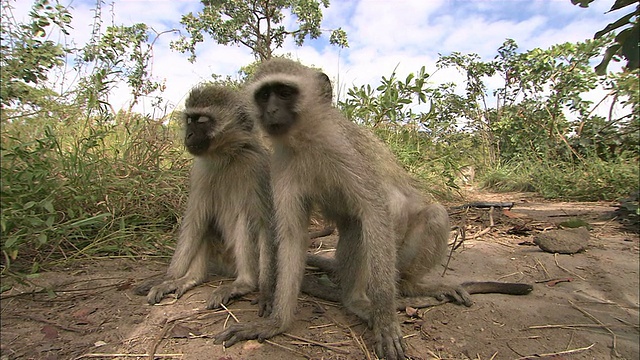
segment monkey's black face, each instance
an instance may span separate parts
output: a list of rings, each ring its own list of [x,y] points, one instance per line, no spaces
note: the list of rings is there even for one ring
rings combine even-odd
[[[259,120],[262,126],[267,133],[275,136],[285,134],[295,122],[297,118],[295,107],[299,97],[299,92],[298,88],[287,84],[277,83],[269,83],[262,86],[255,92],[254,99],[260,110]]]
[[[210,145],[211,140],[210,137],[210,131],[214,124],[214,121],[208,116],[201,114],[189,114],[185,116],[185,137],[184,141],[187,149],[191,154],[197,156],[206,153]]]

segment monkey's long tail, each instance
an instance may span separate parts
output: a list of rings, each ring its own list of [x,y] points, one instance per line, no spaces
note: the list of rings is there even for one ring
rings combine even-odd
[[[466,282],[460,285],[468,294],[481,294],[492,293],[512,295],[527,295],[533,290],[533,286],[529,284],[523,283],[495,282],[486,282],[475,281],[471,282]],[[302,286],[302,291],[307,294],[317,297],[321,299],[336,302],[340,302],[340,288],[334,284],[330,284],[313,275],[305,275]],[[419,296],[415,297],[404,297],[397,299],[397,310],[404,311],[407,307],[420,308],[424,308],[439,305],[445,303],[454,301],[454,299],[447,297],[442,300],[439,300],[431,296]]]
[[[484,294],[491,293],[511,295],[527,295],[533,290],[533,286],[529,284],[523,283],[495,282],[487,282],[473,281],[462,283],[460,286],[470,294]],[[430,296],[421,296],[417,297],[406,297],[398,299],[396,309],[403,312],[407,307],[420,308],[430,307],[446,303],[456,301],[452,298],[446,296],[442,301]]]

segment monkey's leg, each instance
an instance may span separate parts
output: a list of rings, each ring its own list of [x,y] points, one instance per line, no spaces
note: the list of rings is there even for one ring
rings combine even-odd
[[[424,296],[433,297],[439,300],[447,298],[457,303],[471,306],[473,302],[467,291],[462,286],[442,284],[426,284],[422,282],[425,275],[440,263],[445,254],[450,231],[449,220],[446,208],[439,204],[420,205],[416,202],[421,200],[407,199],[407,207],[417,209],[408,215],[408,227],[398,251],[398,260],[397,265],[399,274],[398,289],[401,297],[417,297]]]
[[[230,284],[223,284],[216,288],[209,297],[207,304],[207,309],[214,309],[219,307],[223,304],[229,304],[232,300],[255,290],[257,285],[258,269],[255,265],[259,263],[259,243],[251,241],[251,235],[248,228],[247,214],[240,214],[231,228],[229,233],[224,235],[224,240],[232,242],[234,257],[236,261],[236,269],[237,275],[235,280]]]
[[[303,279],[301,290],[302,292],[324,300],[335,302],[341,302],[340,289],[337,285],[333,284],[329,284],[316,276],[312,275],[305,275]]]
[[[378,357],[388,359],[404,359],[404,345],[402,339],[402,333],[395,314],[395,298],[396,294],[395,285],[395,243],[388,240],[393,239],[393,235],[388,231],[391,227],[386,221],[384,212],[369,208],[370,213],[361,220],[353,218],[338,221],[338,226],[340,237],[336,251],[336,261],[338,266],[339,280],[343,293],[343,303],[348,309],[367,321],[373,333],[375,350]]]
[[[257,339],[261,340],[270,338],[287,330],[292,323],[304,272],[307,241],[300,241],[307,238],[307,230],[310,214],[310,208],[294,190],[300,189],[300,185],[291,185],[286,178],[281,184],[274,180],[275,218],[278,230],[277,239],[278,246],[277,257],[277,278],[272,312],[269,318],[255,322],[233,325],[215,336],[215,342],[219,344],[225,342],[226,348],[238,342],[244,340]]]
[[[261,317],[268,317],[272,312],[275,293],[275,288],[277,272],[277,245],[275,239],[275,229],[270,225],[266,225],[260,233],[259,238],[260,255],[259,258],[259,275],[258,279],[259,283],[258,308],[258,315]]]
[[[314,254],[307,254],[307,265],[309,266],[316,267],[325,272],[331,275],[335,274],[336,270],[336,263],[335,259],[327,257]]]

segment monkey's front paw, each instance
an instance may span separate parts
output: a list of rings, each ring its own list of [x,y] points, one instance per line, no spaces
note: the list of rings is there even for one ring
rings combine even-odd
[[[210,296],[207,305],[207,309],[215,309],[221,307],[222,304],[227,305],[231,303],[233,299],[240,297],[254,290],[255,287],[249,284],[237,284],[235,283],[222,285],[215,289]]]
[[[153,287],[161,283],[163,279],[159,278],[158,279],[154,279],[148,280],[138,285],[133,288],[133,293],[136,295],[140,296],[144,296],[148,294]]]
[[[396,323],[392,325],[376,329],[374,326],[375,347],[375,351],[378,358],[390,360],[405,360],[403,337],[400,328]]]
[[[473,301],[469,293],[461,286],[447,286],[443,285],[437,292],[434,296],[437,300],[442,301],[448,300],[453,302],[457,304],[462,304],[468,307],[473,306]]]
[[[156,286],[152,287],[147,296],[147,302],[152,305],[159,303],[166,295],[174,292],[177,298],[181,297],[186,291],[194,287],[197,283],[194,281],[180,279],[178,280],[167,280]]]
[[[214,336],[216,344],[222,344],[226,347],[229,347],[240,341],[256,339],[261,342],[285,331],[280,321],[273,319],[264,319],[255,322],[233,325]]]

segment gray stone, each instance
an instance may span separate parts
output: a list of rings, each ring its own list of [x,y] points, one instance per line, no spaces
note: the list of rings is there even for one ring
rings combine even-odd
[[[581,228],[553,230],[541,233],[534,236],[534,243],[536,244],[544,251],[552,253],[569,254],[577,253],[586,250],[590,236],[589,231],[581,226]]]

